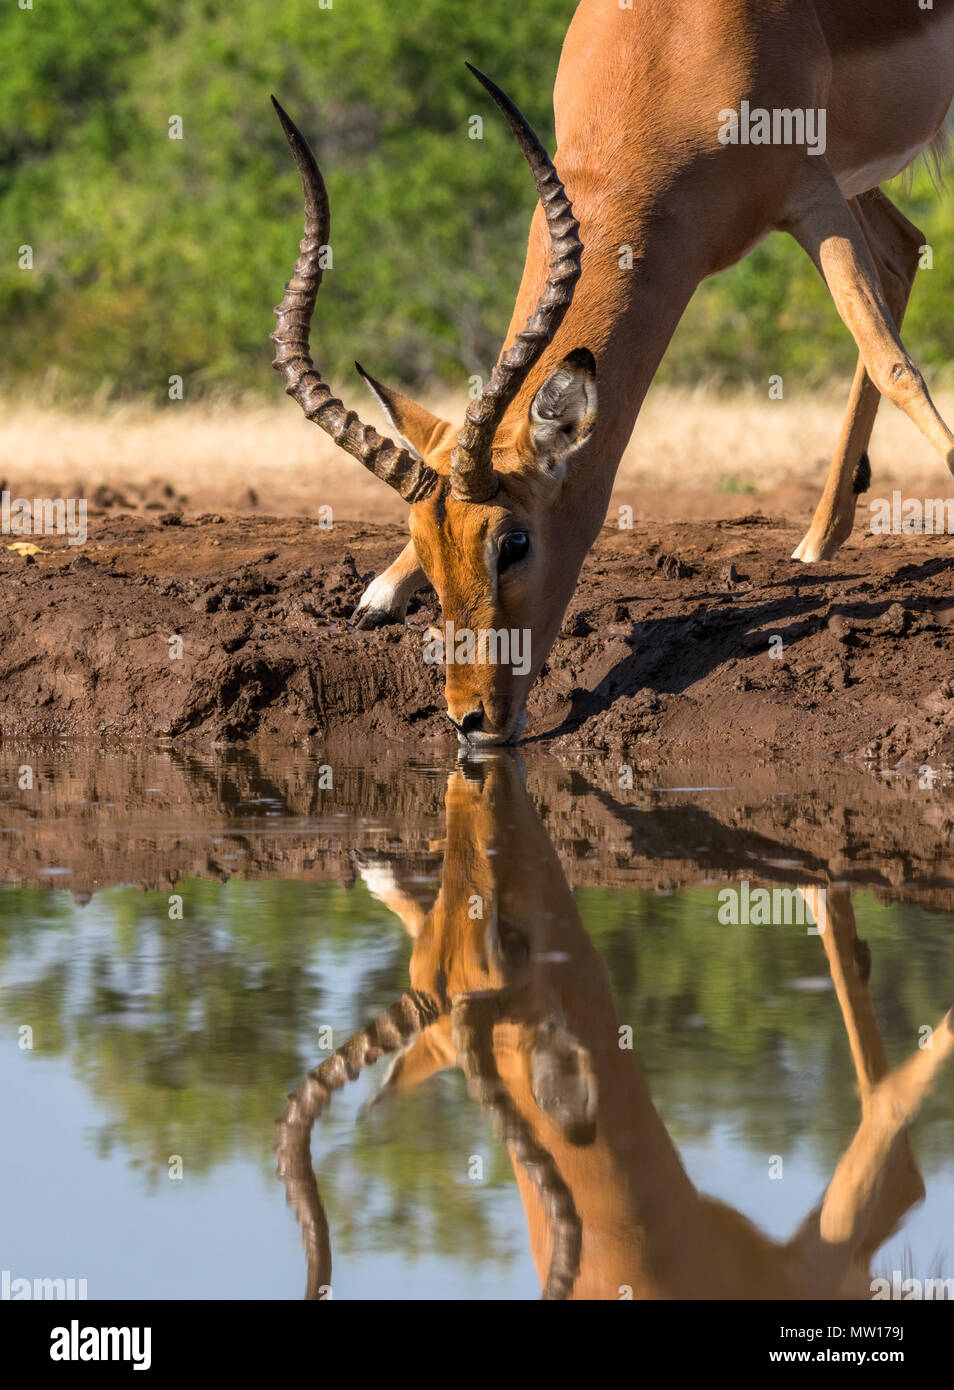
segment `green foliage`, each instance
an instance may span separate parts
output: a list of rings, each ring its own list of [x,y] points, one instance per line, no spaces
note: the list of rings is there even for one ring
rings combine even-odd
[[[477,7],[425,0],[402,12],[386,0],[337,0],[332,10],[304,0],[263,7],[252,0],[104,8],[97,0],[64,1],[30,13],[6,6],[0,14],[0,41],[15,77],[0,97],[0,244],[7,246],[0,309],[10,329],[6,362],[31,375],[54,359],[70,384],[91,394],[101,383],[162,397],[172,372],[199,384],[279,389],[269,369],[271,309],[291,271],[303,215],[296,173],[267,97],[274,91],[313,140],[327,175],[333,211],[334,274],[328,274],[321,312],[321,361],[330,373],[350,372],[353,357],[407,382],[487,370],[505,329],[534,201],[532,184],[505,124],[463,66],[464,57],[483,65],[515,92],[551,145],[550,87],[570,6],[536,6],[528,11],[497,0]],[[22,243],[34,246],[35,272],[12,270]],[[468,118],[485,117],[484,140],[468,139]],[[167,138],[172,115],[183,118],[183,140]]]
[[[755,494],[758,490],[757,485],[751,481],[738,478],[729,474],[720,474],[718,480],[719,491],[730,494]]]
[[[702,1134],[731,1115],[733,1124],[753,1149],[773,1150],[810,1136],[823,1165],[832,1168],[858,1124],[857,1087],[845,1026],[833,992],[822,943],[799,926],[720,925],[717,921],[717,888],[697,888],[669,896],[598,889],[577,890],[576,897],[583,921],[609,968],[620,1018],[635,1027],[637,1058],[676,1142]],[[872,968],[869,990],[891,1065],[897,1065],[918,1046],[920,1027],[938,1023],[954,994],[954,956],[947,919],[906,905],[877,903],[868,893],[852,894],[858,934],[871,948]],[[951,1103],[940,1086],[918,1121],[918,1156],[926,1173],[944,1160]],[[826,987],[804,992],[795,986],[806,979]]]
[[[45,383],[54,363],[61,389],[87,398],[98,392],[137,392],[164,400],[170,374],[184,375],[190,396],[208,387],[279,389],[269,367],[270,310],[290,273],[302,216],[297,178],[267,98],[273,90],[312,139],[327,174],[333,210],[334,270],[327,277],[320,315],[320,361],[328,374],[343,378],[357,356],[376,372],[413,386],[487,373],[510,317],[535,196],[527,172],[503,121],[462,65],[469,58],[511,91],[552,149],[552,82],[573,3],[425,0],[401,8],[388,0],[283,0],[276,6],[245,0],[146,0],[134,6],[102,4],[101,0],[46,0],[29,11],[7,4],[0,10],[0,49],[5,55],[0,107],[0,309],[6,327],[6,384]],[[781,371],[808,385],[851,370],[855,352],[813,267],[793,244],[776,235],[733,271],[699,290],[661,373],[670,380],[762,381]],[[908,337],[918,360],[937,369],[951,357],[951,309],[954,299],[954,212],[919,173],[905,207],[923,225],[936,253],[912,304]],[[35,269],[17,269],[17,250],[33,246]],[[484,117],[484,139],[467,137],[472,114]],[[182,117],[184,139],[167,138],[172,115]]]

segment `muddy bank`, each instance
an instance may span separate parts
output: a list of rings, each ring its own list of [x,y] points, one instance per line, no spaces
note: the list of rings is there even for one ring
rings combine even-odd
[[[636,523],[631,531],[604,530],[586,565],[562,634],[530,699],[527,737],[564,749],[613,750],[696,759],[729,753],[815,760],[849,758],[908,768],[954,764],[954,540],[940,536],[855,537],[832,563],[805,568],[788,560],[802,528],[755,514],[732,522]],[[84,548],[47,538],[31,561],[7,549],[0,550],[0,731],[6,740],[62,737],[117,741],[168,738],[183,746],[266,739],[295,743],[342,737],[380,744],[397,739],[450,746],[439,672],[422,661],[422,630],[439,615],[430,592],[413,601],[407,628],[350,632],[348,618],[367,580],[392,560],[407,538],[401,527],[338,523],[331,533],[304,519],[195,517],[174,513],[97,517]],[[170,656],[173,635],[182,637],[181,659]]]

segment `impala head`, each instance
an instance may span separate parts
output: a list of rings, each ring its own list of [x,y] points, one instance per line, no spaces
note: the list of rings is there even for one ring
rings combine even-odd
[[[539,193],[550,238],[551,258],[546,284],[533,316],[499,359],[483,395],[471,403],[460,431],[357,367],[402,442],[397,443],[365,425],[331,393],[309,356],[309,327],[321,279],[320,251],[329,242],[330,220],[326,188],[311,150],[278,103],[274,103],[301,175],[306,207],[305,232],[295,270],[277,314],[275,366],[308,417],[327,431],[339,445],[410,503],[410,527],[418,560],[439,595],[443,623],[434,638],[445,659],[447,712],[462,741],[477,744],[513,743],[523,730],[527,694],[558,632],[577,572],[568,559],[568,519],[559,505],[568,458],[590,437],[596,414],[595,362],[589,350],[580,346],[542,370],[535,390],[529,380],[569,307],[580,272],[579,228],[555,168],[524,118],[493,82],[471,69],[501,109],[524,152]]]

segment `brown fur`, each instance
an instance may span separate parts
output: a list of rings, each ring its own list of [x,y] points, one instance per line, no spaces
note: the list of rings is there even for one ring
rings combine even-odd
[[[402,555],[392,575],[396,617],[402,616],[407,586],[431,580],[446,618],[462,625],[529,629],[532,634],[532,669],[527,677],[489,666],[447,667],[447,709],[457,724],[471,711],[483,714],[471,742],[494,743],[516,737],[528,691],[558,632],[584,559],[603,521],[615,472],[647,390],[686,304],[702,279],[730,267],[773,230],[789,231],[814,257],[860,350],[858,373],[825,493],[795,559],[828,559],[852,528],[856,496],[853,485],[881,392],[906,411],[954,469],[954,437],[939,416],[897,333],[915,269],[915,229],[869,190],[922,155],[938,164],[944,153],[943,121],[954,95],[954,2],[939,0],[932,12],[888,0],[661,0],[624,10],[604,0],[581,0],[566,37],[554,93],[558,152],[555,160],[581,228],[582,274],[569,310],[497,431],[493,459],[501,487],[488,505],[426,499],[410,508],[414,555]],[[534,396],[563,359],[580,348],[594,354],[599,402],[588,437],[559,470],[547,469],[529,446],[527,424]],[[719,112],[751,106],[826,109],[827,152],[816,157],[799,147],[720,144]],[[546,280],[550,244],[538,207],[506,346],[526,324]],[[530,531],[533,556],[520,573],[498,582],[490,540],[510,526]],[[447,476],[453,432],[449,426],[428,436],[420,428],[408,434],[437,473]]]

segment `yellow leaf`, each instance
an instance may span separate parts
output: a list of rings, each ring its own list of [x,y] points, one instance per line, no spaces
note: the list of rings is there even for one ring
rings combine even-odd
[[[14,551],[23,556],[41,553],[41,548],[35,543],[21,541],[7,545],[8,550]]]

